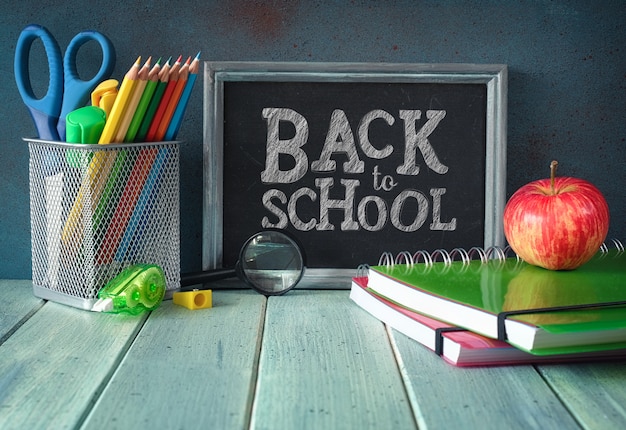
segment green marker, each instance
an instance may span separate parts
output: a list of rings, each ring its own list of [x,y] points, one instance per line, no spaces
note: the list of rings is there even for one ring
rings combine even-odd
[[[97,144],[104,127],[106,116],[105,111],[99,107],[91,106],[87,106],[70,112],[66,117],[66,140],[68,143],[89,144]],[[80,151],[76,150],[69,150],[66,154],[66,161],[70,166],[78,168],[81,166],[80,161]]]

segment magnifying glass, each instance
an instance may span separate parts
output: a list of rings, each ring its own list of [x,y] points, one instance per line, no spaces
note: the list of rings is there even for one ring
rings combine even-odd
[[[181,287],[229,278],[237,276],[256,291],[265,295],[281,295],[293,288],[301,279],[305,270],[305,256],[302,249],[295,239],[283,232],[274,230],[266,230],[255,234],[248,239],[241,248],[238,260],[234,269],[218,269],[181,275]]]

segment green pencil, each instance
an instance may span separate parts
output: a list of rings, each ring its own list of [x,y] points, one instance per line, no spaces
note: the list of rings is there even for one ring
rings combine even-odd
[[[168,82],[171,57],[161,69],[158,74],[159,80],[156,84],[152,97],[143,117],[140,125],[134,139],[135,142],[143,142],[148,132],[150,125],[158,107]]]
[[[109,221],[107,215],[112,214],[119,198],[119,191],[115,191],[119,183],[124,183],[127,173],[124,166],[127,156],[127,150],[119,150],[116,157],[99,200],[93,215],[93,227],[97,235],[104,234]],[[110,156],[114,156],[113,152]]]
[[[133,142],[136,136],[153,95],[157,86],[159,79],[159,73],[161,68],[160,63],[161,59],[159,59],[153,67],[148,75],[148,79],[138,104],[130,124],[129,125],[124,142]]]

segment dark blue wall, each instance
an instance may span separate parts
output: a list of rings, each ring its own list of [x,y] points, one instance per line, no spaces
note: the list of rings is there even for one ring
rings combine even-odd
[[[508,146],[508,195],[524,183],[548,175],[548,164],[554,158],[560,159],[560,174],[585,178],[596,184],[607,197],[613,219],[609,236],[626,239],[625,205],[626,115],[626,5],[625,1],[545,1],[314,1],[145,1],[137,2],[92,0],[88,2],[27,0],[18,3],[2,0],[0,17],[1,117],[3,128],[0,157],[0,278],[29,278],[31,269],[27,146],[20,137],[34,135],[33,125],[17,91],[12,73],[15,43],[22,28],[29,23],[41,23],[54,33],[63,49],[76,32],[92,28],[107,34],[115,44],[118,59],[114,77],[119,80],[138,56],[192,55],[201,49],[204,60],[409,62],[450,63],[503,63],[509,65]],[[185,140],[181,156],[181,263],[183,271],[201,269],[202,134],[202,83],[199,79],[178,138]],[[40,73],[37,78],[44,89],[47,75]]]

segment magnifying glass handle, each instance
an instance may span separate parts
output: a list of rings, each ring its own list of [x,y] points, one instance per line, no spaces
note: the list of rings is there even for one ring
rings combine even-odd
[[[231,278],[237,276],[235,269],[216,269],[212,270],[197,272],[188,273],[181,276],[180,283],[181,287],[198,284],[215,281],[223,279]]]

